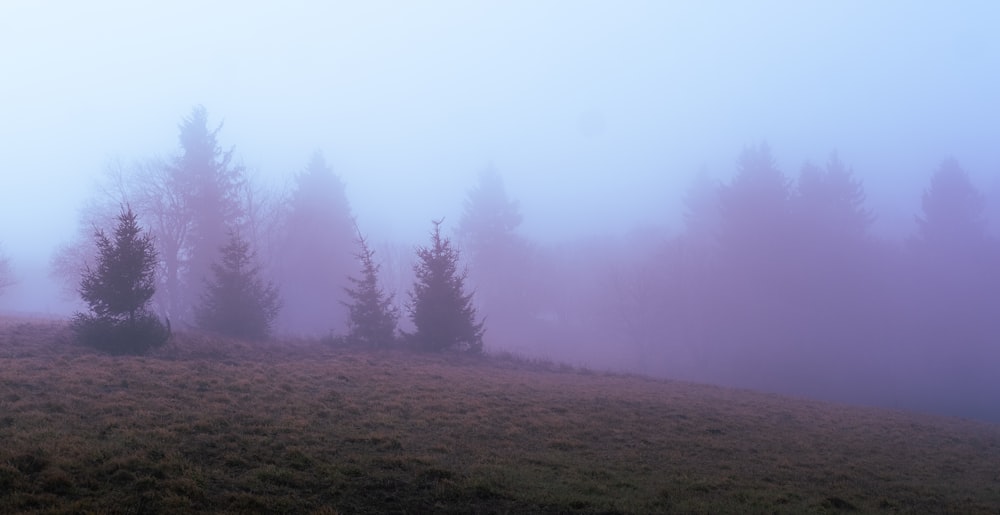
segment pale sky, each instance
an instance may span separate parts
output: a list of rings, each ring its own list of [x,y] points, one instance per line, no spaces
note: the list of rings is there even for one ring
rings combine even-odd
[[[639,221],[677,225],[683,189],[702,165],[718,178],[727,179],[743,146],[768,140],[782,170],[794,177],[805,159],[822,163],[833,148],[863,178],[883,229],[908,229],[931,172],[945,156],[955,156],[984,190],[1000,191],[1000,3],[992,2],[829,1],[825,2],[515,1],[396,2],[4,1],[0,9],[0,241],[18,270],[46,264],[54,247],[75,235],[77,211],[111,158],[127,161],[177,152],[177,125],[195,104],[204,104],[213,123],[225,121],[220,137],[248,167],[276,180],[304,167],[312,150],[321,149],[345,183],[360,224],[383,238],[421,238],[433,217],[457,220],[465,193],[490,162],[503,174],[510,194],[521,201],[525,232],[543,239],[590,231],[624,231]]]

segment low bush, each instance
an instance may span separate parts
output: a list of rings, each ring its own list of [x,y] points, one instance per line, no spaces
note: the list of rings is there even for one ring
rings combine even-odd
[[[78,313],[73,319],[71,326],[79,343],[113,354],[143,354],[153,348],[158,347],[165,343],[170,335],[170,330],[157,316],[151,313],[140,313],[132,320],[121,320],[111,317],[103,317],[82,313]]]

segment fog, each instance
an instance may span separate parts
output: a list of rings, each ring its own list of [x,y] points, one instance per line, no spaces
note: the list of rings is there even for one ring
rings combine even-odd
[[[606,368],[833,399],[999,419],[1000,387],[987,373],[1000,357],[995,315],[1000,299],[986,287],[998,265],[995,236],[1000,234],[1000,121],[997,7],[987,4],[724,2],[514,2],[350,3],[294,2],[261,6],[236,3],[33,2],[16,0],[0,7],[0,96],[0,242],[15,282],[0,294],[0,311],[66,317],[80,306],[65,295],[67,275],[51,274],[53,258],[86,238],[91,223],[115,208],[115,198],[111,169],[134,183],[139,172],[182,156],[178,132],[200,105],[220,147],[253,183],[260,205],[279,213],[317,156],[342,186],[343,208],[377,249],[386,286],[405,303],[414,246],[425,242],[433,220],[441,219],[464,253],[480,311],[487,321],[487,349]],[[286,288],[282,332],[303,335],[342,329],[341,293],[307,295],[300,252],[282,242],[280,215],[261,212],[255,234],[263,267]],[[981,247],[936,259],[935,230],[923,201],[935,175],[950,164],[981,194],[986,235]],[[864,192],[858,209],[873,215],[851,238],[839,234],[846,222],[819,221],[800,175],[806,162],[826,171],[833,151]],[[505,241],[478,242],[468,207],[478,189],[496,192],[517,216],[501,232]],[[787,180],[786,198],[758,205],[737,195],[775,171]],[[334,251],[351,252],[352,228],[329,228]],[[181,318],[176,301],[161,300],[160,308]],[[691,270],[703,252],[709,270]],[[321,319],[317,306],[329,306],[330,324]],[[941,310],[967,306],[962,315]]]

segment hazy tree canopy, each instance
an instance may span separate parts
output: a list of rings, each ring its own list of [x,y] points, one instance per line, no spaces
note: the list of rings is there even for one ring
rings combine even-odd
[[[328,334],[331,330],[344,331],[346,321],[342,305],[347,299],[344,289],[346,277],[354,275],[360,269],[354,257],[354,223],[344,184],[330,168],[322,154],[317,151],[311,157],[306,168],[296,175],[294,190],[285,204],[286,211],[281,223],[283,237],[277,254],[278,277],[283,287],[285,308],[278,321],[284,330],[307,334]]]
[[[790,217],[790,185],[788,179],[776,166],[769,147],[763,143],[758,146],[745,148],[738,160],[736,174],[730,183],[721,187],[719,198],[720,202],[720,243],[731,250],[742,252],[758,251],[774,252],[787,240]]]
[[[477,305],[491,320],[491,337],[511,342],[528,340],[541,304],[539,269],[535,248],[517,230],[523,220],[518,203],[508,196],[501,174],[491,166],[479,173],[477,184],[468,191],[457,233],[470,258],[468,279],[475,289]]]
[[[930,187],[923,193],[922,204],[923,216],[917,217],[919,241],[924,248],[933,249],[939,253],[947,253],[981,251],[986,238],[986,221],[984,211],[984,197],[971,182],[967,174],[954,159],[944,160],[932,177]]]
[[[441,221],[435,221],[430,247],[417,247],[418,263],[413,267],[416,278],[410,293],[409,313],[416,330],[412,337],[417,347],[428,350],[456,349],[477,353],[482,352],[484,328],[482,322],[477,322],[472,293],[465,293],[466,272],[459,270],[459,253],[449,239],[441,236]]]
[[[700,247],[708,247],[713,246],[718,235],[721,219],[719,198],[720,192],[720,185],[703,169],[698,173],[686,192],[683,199],[685,210],[683,215],[685,230],[685,234],[690,241]]]
[[[717,240],[719,261],[725,266],[730,281],[746,282],[751,291],[759,288],[752,284],[769,283],[785,280],[787,274],[784,264],[797,243],[792,236],[793,223],[791,208],[790,183],[783,173],[777,169],[769,147],[763,143],[758,146],[745,148],[738,159],[736,173],[731,182],[720,187],[719,197],[720,207],[720,222]]]
[[[798,180],[796,214],[805,225],[808,232],[828,238],[839,235],[851,237],[864,237],[874,219],[870,210],[865,207],[865,193],[862,183],[834,152],[823,170],[808,163],[804,166]]]
[[[155,271],[157,255],[151,236],[139,227],[135,213],[129,207],[122,209],[112,240],[102,229],[95,229],[94,238],[98,252],[96,267],[88,266],[81,279],[79,293],[90,309],[90,314],[77,314],[74,320],[74,328],[79,339],[85,343],[115,352],[141,352],[150,347],[163,343],[167,335],[159,320],[146,309],[155,291]]]
[[[995,377],[996,371],[983,369],[982,363],[995,363],[998,356],[996,342],[1000,341],[1000,324],[996,306],[1000,305],[1000,277],[996,272],[997,250],[987,233],[984,212],[984,197],[972,183],[968,175],[954,159],[945,159],[933,175],[922,199],[922,216],[917,217],[918,233],[911,243],[910,265],[904,292],[909,294],[900,301],[905,310],[909,338],[921,351],[933,358],[938,369],[963,371],[961,382],[976,382],[987,376]],[[961,403],[975,404],[970,399]]]
[[[504,185],[502,177],[492,165],[480,173],[478,184],[470,190],[464,204],[464,211],[458,227],[458,233],[461,239],[467,242],[474,255],[474,259],[478,258],[478,254],[489,254],[494,248],[506,245],[523,219],[517,203],[509,198]]]
[[[197,301],[204,281],[209,275],[213,263],[217,261],[219,250],[226,242],[228,231],[236,229],[239,218],[238,189],[242,167],[232,165],[232,150],[224,152],[220,149],[217,138],[221,125],[213,130],[208,129],[207,110],[202,106],[196,106],[180,125],[179,139],[181,146],[181,153],[173,164],[173,184],[179,189],[185,210],[190,214],[191,225],[189,242],[183,250],[187,257],[187,296],[192,305]]]
[[[11,286],[15,282],[12,269],[9,258],[0,249],[0,294],[2,294],[7,287]]]
[[[792,243],[786,266],[795,278],[793,282],[798,284],[795,303],[800,306],[812,306],[810,317],[821,311],[827,318],[832,313],[850,311],[858,302],[871,279],[874,247],[867,231],[875,218],[865,206],[865,193],[863,185],[836,154],[832,153],[825,167],[821,169],[807,162],[803,167],[798,178],[792,209],[794,227],[790,236]],[[830,292],[825,297],[828,302],[813,298],[816,291]]]
[[[249,243],[233,231],[230,235],[228,243],[221,249],[221,262],[212,264],[212,276],[207,282],[201,303],[196,312],[197,323],[202,328],[235,337],[253,340],[262,340],[269,337],[272,323],[280,310],[281,304],[277,286],[264,280]]]
[[[348,332],[346,338],[349,343],[371,347],[386,347],[395,343],[398,314],[398,310],[393,303],[393,296],[386,293],[380,285],[378,276],[381,265],[374,260],[374,250],[370,248],[366,240],[359,232],[357,239],[358,250],[355,255],[361,265],[361,277],[348,277],[353,287],[344,288],[350,299],[346,304],[348,309]]]

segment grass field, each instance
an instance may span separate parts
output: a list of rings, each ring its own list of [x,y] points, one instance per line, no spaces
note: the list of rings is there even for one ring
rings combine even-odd
[[[0,512],[77,513],[480,513],[1000,513],[1000,425],[824,403],[702,385],[596,373],[509,359],[336,349],[309,342],[255,345],[196,334],[176,335],[168,346],[147,357],[110,357],[73,345],[64,324],[6,319],[0,329]]]

